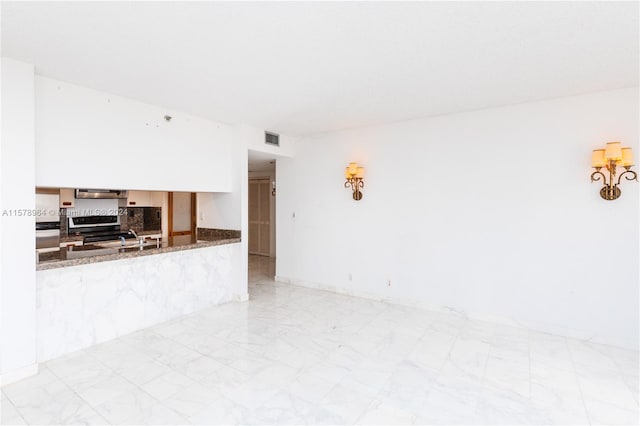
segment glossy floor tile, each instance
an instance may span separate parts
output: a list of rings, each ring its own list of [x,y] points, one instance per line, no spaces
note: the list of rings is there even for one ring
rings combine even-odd
[[[638,397],[638,353],[517,328],[470,320],[451,314],[444,314],[302,288],[273,282],[274,264],[272,259],[250,256],[250,302],[218,306],[45,363],[38,375],[2,388],[2,424],[112,424],[116,425],[151,424],[592,424],[640,424]]]

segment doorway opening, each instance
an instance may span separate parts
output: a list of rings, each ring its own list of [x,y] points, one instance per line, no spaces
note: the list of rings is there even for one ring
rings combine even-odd
[[[196,202],[196,193],[186,192],[168,192],[168,234],[169,244],[187,244],[195,241],[196,237],[196,222],[197,218],[196,213],[197,209]]]
[[[271,229],[272,185],[270,179],[256,178],[249,178],[249,185],[249,254],[265,256],[271,257]]]
[[[249,282],[250,286],[272,283],[275,275],[276,247],[276,204],[277,196],[276,173],[276,159],[274,155],[259,152],[249,151],[248,156],[248,224]]]

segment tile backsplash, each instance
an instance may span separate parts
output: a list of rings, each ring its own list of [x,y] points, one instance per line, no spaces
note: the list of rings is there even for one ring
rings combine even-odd
[[[206,240],[232,239],[237,238],[241,238],[241,231],[237,230],[233,230],[212,228],[202,228],[198,227],[197,230],[197,239]]]
[[[67,208],[61,208],[60,211],[60,234],[63,235],[67,235],[68,233],[68,227],[67,212]]]
[[[132,229],[137,232],[144,231],[161,231],[161,207],[129,207],[126,209],[127,214],[121,217],[121,229]]]

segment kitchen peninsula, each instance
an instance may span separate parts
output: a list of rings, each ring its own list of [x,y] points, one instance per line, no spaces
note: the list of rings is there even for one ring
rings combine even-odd
[[[238,238],[213,239],[209,241],[200,240],[193,243],[145,247],[129,247],[118,253],[67,260],[59,259],[41,263],[37,267],[37,321],[38,325],[37,354],[39,362],[44,361],[166,321],[212,306],[232,301],[237,298],[234,289],[236,278],[233,273],[233,265],[240,257],[240,239],[238,234]]]
[[[172,193],[158,191],[145,198],[143,191],[111,190],[59,190],[55,188],[36,190],[43,202],[52,202],[47,211],[56,211],[59,203],[59,214],[36,219],[36,229],[47,227],[47,233],[56,234],[53,243],[45,241],[38,243],[36,262],[37,360],[43,362],[163,322],[216,305],[246,298],[238,289],[237,265],[241,260],[240,231],[196,226],[195,218],[209,215],[209,211],[198,212],[194,196],[179,197]],[[185,212],[185,203],[193,209],[182,216],[187,220],[178,220],[176,212]],[[178,199],[183,199],[182,207],[172,208]]]

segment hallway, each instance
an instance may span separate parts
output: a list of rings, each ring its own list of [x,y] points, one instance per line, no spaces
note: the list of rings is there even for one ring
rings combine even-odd
[[[275,273],[275,264],[276,260],[275,258],[257,255],[249,255],[248,262],[249,289],[250,295],[255,288],[256,287],[265,284],[269,284],[273,285]]]

